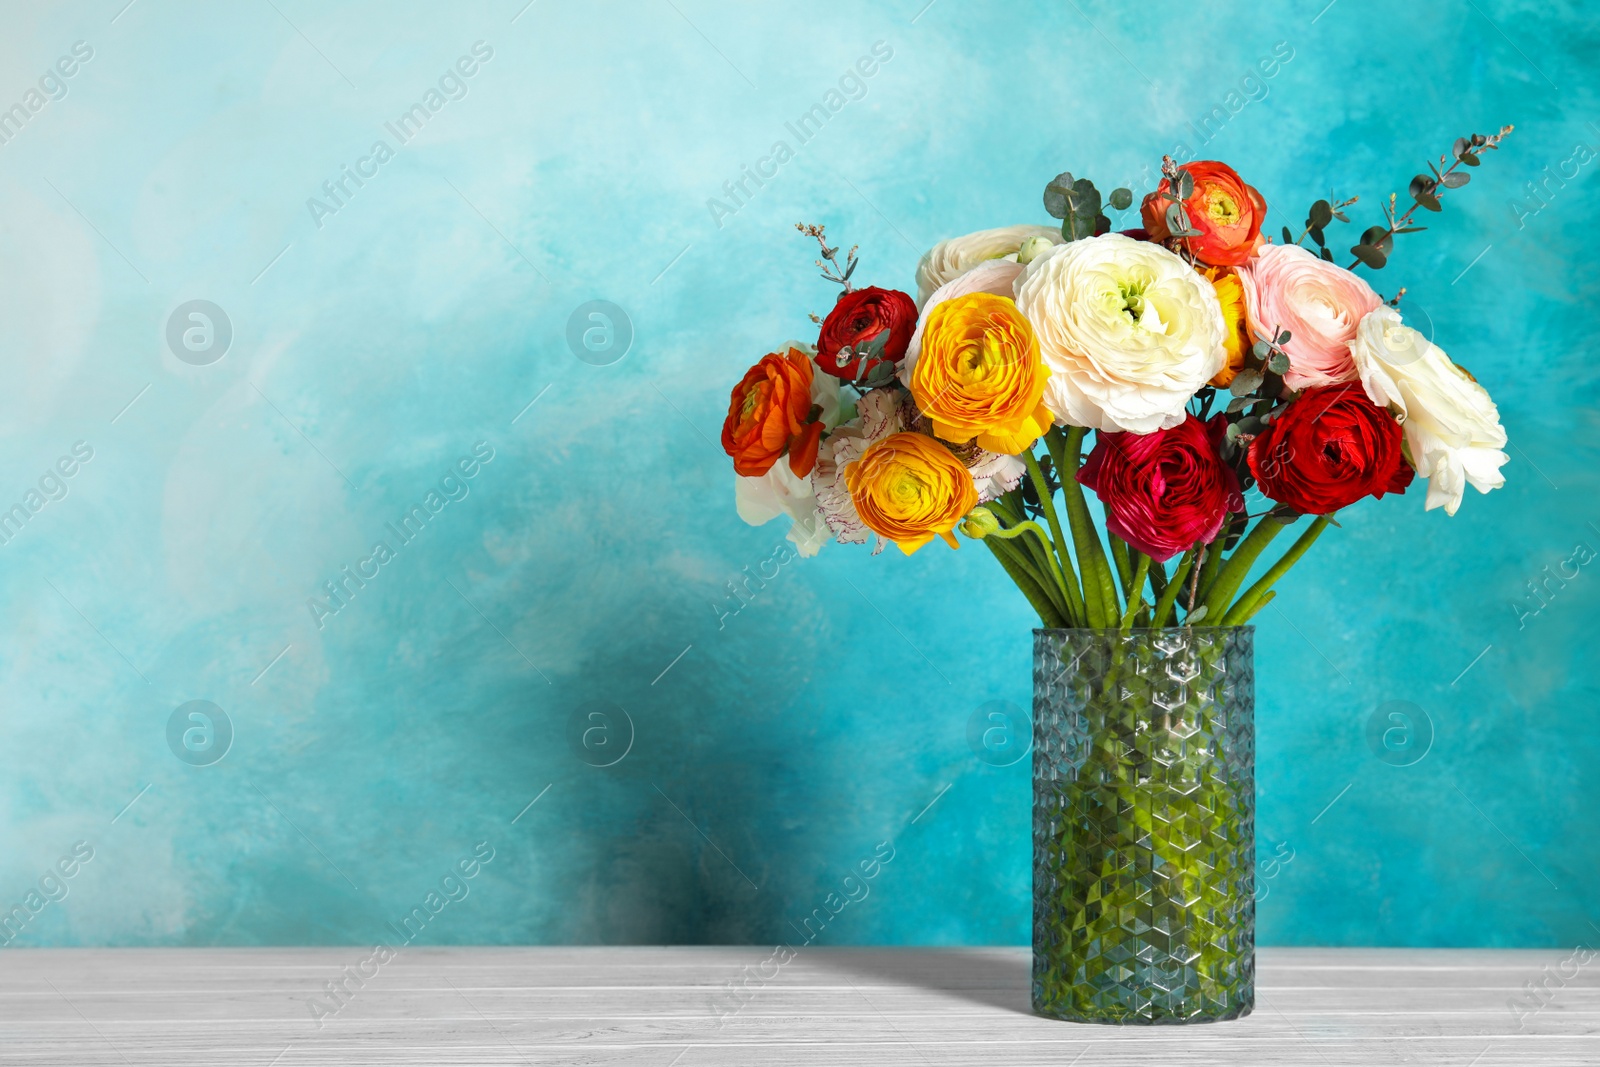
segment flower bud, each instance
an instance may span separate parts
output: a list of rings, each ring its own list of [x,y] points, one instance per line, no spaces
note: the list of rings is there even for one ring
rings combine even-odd
[[[970,538],[981,539],[1001,529],[999,521],[989,509],[980,506],[972,509],[964,518],[960,524],[961,532]]]
[[[1033,236],[1025,240],[1021,245],[1017,253],[1017,262],[1025,265],[1055,245],[1050,238],[1042,236]]]

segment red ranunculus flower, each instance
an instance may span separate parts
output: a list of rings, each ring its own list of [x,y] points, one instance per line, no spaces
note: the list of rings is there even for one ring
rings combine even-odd
[[[1402,454],[1402,426],[1386,409],[1371,402],[1359,381],[1308,390],[1279,414],[1252,443],[1248,455],[1249,467],[1266,497],[1306,514],[1330,514],[1369,494],[1376,498],[1386,493],[1403,493],[1415,474]]]
[[[886,333],[881,360],[898,363],[904,356],[917,323],[917,310],[914,299],[904,292],[869,287],[842,294],[822,325],[817,347],[816,363],[827,373],[848,380],[856,379],[862,370],[863,358],[845,356],[841,362],[842,351],[853,346],[865,344]]]
[[[1077,475],[1079,482],[1095,491],[1105,508],[1107,529],[1159,563],[1200,542],[1215,538],[1229,513],[1245,510],[1236,473],[1222,460],[1218,447],[1227,422],[1219,414],[1206,425],[1190,413],[1177,427],[1146,434],[1097,432],[1095,447]]]
[[[1188,238],[1188,246],[1200,261],[1208,266],[1238,266],[1244,264],[1254,252],[1268,208],[1257,190],[1245,183],[1231,167],[1216,161],[1198,161],[1182,165],[1179,169],[1189,174],[1194,184],[1193,194],[1183,203],[1193,228],[1201,231],[1201,236]],[[1170,187],[1170,181],[1163,178],[1156,191],[1146,196],[1141,205],[1141,216],[1151,240],[1162,242],[1171,236],[1165,215],[1172,202],[1162,196]]]

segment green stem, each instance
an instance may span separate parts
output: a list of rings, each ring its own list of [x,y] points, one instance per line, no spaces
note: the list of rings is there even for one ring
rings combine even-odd
[[[1242,614],[1234,625],[1244,625],[1271,601],[1276,595],[1276,590],[1269,590]]]
[[[1016,544],[1011,544],[1001,538],[1000,544],[1007,557],[1013,559],[1036,584],[1050,602],[1056,613],[1064,619],[1069,620],[1061,601],[1056,591],[1054,579],[1049,577],[1050,567],[1039,551],[1039,547],[1027,538]]]
[[[1126,609],[1120,621],[1119,629],[1124,632],[1130,631],[1135,616],[1143,604],[1143,588],[1147,580],[1151,562],[1150,557],[1140,552],[1139,560],[1134,574]]]
[[[1052,548],[1061,572],[1062,586],[1065,596],[1065,615],[1069,626],[1082,626],[1085,622],[1085,613],[1082,593],[1078,577],[1063,543],[1041,545],[1028,541],[1041,570],[1047,569]],[[1007,519],[1014,525],[1024,520],[1026,516],[1022,494],[1020,488],[1007,493],[1002,499],[1012,512]]]
[[[1224,616],[1222,625],[1240,624],[1262,605],[1273,587],[1307,551],[1331,522],[1331,516],[1319,516],[1282,557],[1253,585],[1237,600]]]
[[[1260,554],[1285,526],[1269,516],[1262,518],[1238,546],[1217,574],[1210,591],[1202,597],[1206,612],[1205,621],[1210,625],[1220,625],[1224,607],[1229,604]]]
[[[1071,426],[1066,433],[1061,459],[1058,464],[1075,547],[1083,574],[1084,596],[1089,626],[1109,629],[1118,619],[1117,597],[1105,552],[1091,518],[1082,487],[1076,480],[1085,428]],[[1059,434],[1058,430],[1052,428],[1051,434]]]
[[[1192,566],[1198,550],[1192,546],[1183,556],[1159,598],[1152,619],[1151,627],[1160,628],[1165,625],[1168,615],[1173,613],[1177,597]]]
[[[1214,540],[1206,544],[1204,557],[1197,578],[1195,596],[1186,609],[1192,612],[1204,603],[1223,561],[1229,521],[1225,520],[1223,526]]]
[[[984,542],[994,556],[1038,614],[1045,628],[1063,628],[1065,623],[1037,580],[1013,553],[1013,547],[984,537]]]
[[[1024,520],[1005,530],[997,531],[988,535],[1007,540],[1018,537],[1026,533],[1032,533],[1045,550],[1042,555],[1048,569],[1048,575],[1054,586],[1046,591],[1052,594],[1052,600],[1064,616],[1070,619],[1071,613],[1067,606],[1067,588],[1065,580],[1051,552],[1052,544],[1044,529],[1032,520]]]
[[[1064,574],[1072,572],[1072,566],[1065,547],[1065,539],[1053,497],[1033,450],[1029,448],[1021,454],[1027,468],[1028,475],[1032,480],[1045,517],[1050,527],[1053,538],[1052,546],[1060,564],[1059,570]]]
[[[1116,566],[1117,577],[1123,594],[1123,602],[1127,604],[1133,596],[1131,579],[1132,569],[1128,544],[1119,537],[1108,530],[1107,537],[1110,547],[1110,555]]]
[[[1158,602],[1165,593],[1169,580],[1163,563],[1156,563],[1150,568],[1149,576],[1152,598],[1152,603]]]
[[[1025,523],[1037,533],[1036,538],[1026,538],[1020,542],[1032,564],[1032,572],[1044,585],[1044,576],[1049,573],[1053,579],[1046,591],[1052,593],[1052,599],[1068,626],[1081,625],[1082,611],[1075,576],[1064,575],[1057,564],[1051,543],[1037,523],[1027,520],[1020,494],[1013,491],[1017,499],[1013,501],[1010,494],[992,501],[989,506],[1008,528],[1020,528]],[[1007,539],[1016,534],[1005,534]]]

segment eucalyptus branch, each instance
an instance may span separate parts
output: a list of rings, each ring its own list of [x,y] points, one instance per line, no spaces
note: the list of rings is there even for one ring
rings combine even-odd
[[[1452,147],[1453,160],[1442,173],[1430,160],[1429,167],[1433,177],[1418,174],[1410,183],[1409,192],[1415,202],[1403,215],[1397,215],[1397,194],[1391,194],[1384,209],[1388,227],[1372,226],[1364,232],[1359,243],[1350,250],[1356,259],[1346,267],[1351,270],[1363,263],[1374,269],[1381,269],[1385,264],[1396,234],[1416,232],[1426,228],[1410,226],[1411,218],[1420,206],[1434,212],[1443,211],[1439,201],[1446,189],[1458,188],[1468,183],[1469,176],[1456,168],[1463,165],[1474,167],[1480,165],[1482,152],[1498,149],[1500,143],[1515,127],[1506,125],[1493,135],[1474,134],[1469,138],[1458,138]],[[1440,155],[1440,164],[1445,163],[1448,157]]]

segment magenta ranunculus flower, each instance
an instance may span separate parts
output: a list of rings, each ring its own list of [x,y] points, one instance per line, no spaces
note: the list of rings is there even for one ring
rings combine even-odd
[[[1383,301],[1360,277],[1298,246],[1265,244],[1238,273],[1244,290],[1249,328],[1257,338],[1269,340],[1287,329],[1292,337],[1283,347],[1291,362],[1283,381],[1294,390],[1340,384],[1357,376],[1351,349],[1359,322]]]
[[[1162,562],[1200,542],[1215,539],[1229,512],[1244,511],[1244,502],[1235,472],[1223,462],[1218,447],[1227,422],[1220,414],[1207,425],[1191,414],[1175,427],[1147,434],[1097,432],[1095,447],[1077,475],[1078,481],[1095,492],[1105,508],[1107,529],[1156,562]]]

